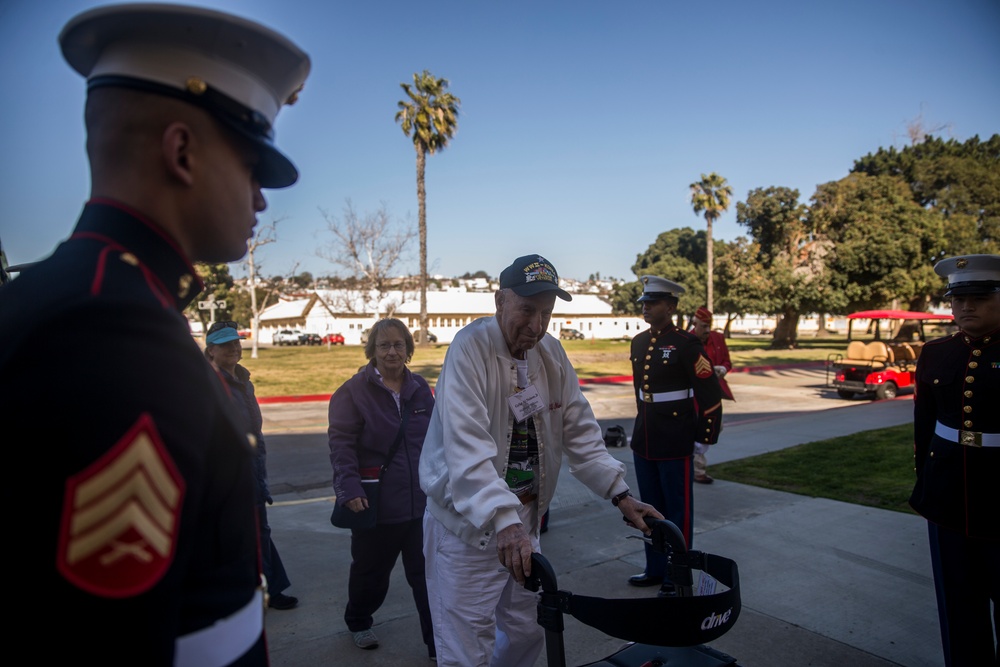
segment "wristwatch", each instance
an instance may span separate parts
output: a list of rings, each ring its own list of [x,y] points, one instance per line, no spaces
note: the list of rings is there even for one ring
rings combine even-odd
[[[622,500],[627,497],[631,497],[632,494],[627,490],[611,498],[611,503],[612,501],[613,506],[617,507]]]

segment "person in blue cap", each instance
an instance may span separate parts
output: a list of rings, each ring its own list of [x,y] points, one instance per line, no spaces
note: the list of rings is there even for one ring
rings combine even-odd
[[[966,255],[942,260],[935,265],[935,272],[949,281],[944,297],[950,297],[957,333],[925,343],[917,362],[914,402],[914,452],[916,480],[909,504],[928,521],[930,551],[946,667],[998,665],[997,638],[1000,628],[1000,519],[997,512],[997,481],[1000,477],[1000,275],[1000,255]]]
[[[21,606],[6,624],[11,637],[38,636],[40,618],[58,640],[32,643],[30,660],[43,664],[64,662],[68,651],[79,661],[111,665],[267,665],[263,625],[265,590],[260,576],[253,454],[248,434],[219,378],[194,341],[183,311],[204,287],[192,263],[240,260],[265,202],[261,188],[291,186],[298,171],[274,145],[273,123],[280,108],[294,100],[310,68],[308,55],[286,37],[247,19],[208,9],[168,4],[120,4],[93,8],[69,20],[58,39],[64,58],[87,82],[85,121],[92,193],[68,239],[0,290],[0,395],[11,476],[3,491],[18,561],[18,573],[7,581],[6,594]]]
[[[638,300],[642,305],[643,318],[651,327],[632,338],[630,355],[637,406],[637,412],[630,444],[641,498],[661,512],[679,528],[690,549],[693,539],[693,455],[696,442],[706,445],[717,443],[722,421],[722,393],[716,374],[701,342],[696,336],[675,326],[672,319],[685,287],[661,277],[642,276],[643,293]],[[675,592],[666,572],[667,558],[646,545],[646,565],[644,571],[629,578],[628,583],[638,587],[660,586],[659,595],[666,596]]]
[[[210,326],[206,339],[205,356],[222,377],[228,388],[234,404],[248,430],[248,437],[254,452],[254,474],[256,481],[256,498],[261,556],[261,567],[266,579],[268,593],[267,606],[272,609],[287,610],[297,607],[298,599],[283,592],[292,585],[271,535],[266,508],[273,503],[268,484],[266,443],[262,432],[263,418],[250,377],[250,371],[239,363],[243,353],[241,341],[245,338],[239,334],[236,321],[220,321]]]

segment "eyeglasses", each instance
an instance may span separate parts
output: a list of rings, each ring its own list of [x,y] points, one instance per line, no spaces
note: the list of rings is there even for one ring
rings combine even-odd
[[[238,324],[234,321],[216,321],[209,329],[209,333],[213,333],[222,329],[227,328],[231,328],[238,331]]]
[[[376,349],[383,353],[387,352],[392,349],[398,352],[403,352],[406,348],[405,342],[397,342],[392,344],[388,343],[380,343],[376,345]]]

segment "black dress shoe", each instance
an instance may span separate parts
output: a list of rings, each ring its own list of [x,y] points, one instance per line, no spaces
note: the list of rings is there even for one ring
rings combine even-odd
[[[663,577],[659,576],[652,576],[645,573],[634,575],[628,579],[628,584],[639,587],[646,587],[660,585],[663,581]]]
[[[298,599],[293,596],[286,595],[282,593],[277,593],[269,596],[268,606],[273,609],[282,610],[288,610],[296,607],[298,603]]]
[[[671,583],[667,582],[667,583],[662,584],[657,594],[657,598],[668,598],[677,597],[678,595],[675,585]]]

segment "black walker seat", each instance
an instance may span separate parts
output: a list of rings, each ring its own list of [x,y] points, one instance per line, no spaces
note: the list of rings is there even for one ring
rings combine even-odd
[[[589,666],[628,667],[667,665],[671,667],[712,667],[737,664],[734,658],[703,645],[725,634],[735,623],[741,610],[737,564],[730,559],[698,551],[688,551],[683,536],[674,524],[665,520],[649,520],[648,524],[652,531],[649,541],[652,548],[668,556],[668,578],[676,587],[676,597],[608,599],[578,595],[558,589],[554,570],[546,558],[538,553],[532,554],[532,573],[525,585],[531,591],[541,591],[538,603],[538,622],[545,630],[548,667],[565,667],[564,626],[563,615],[568,614],[608,635],[634,643],[615,654]],[[726,586],[727,590],[709,595],[694,596],[692,569],[701,570]]]

